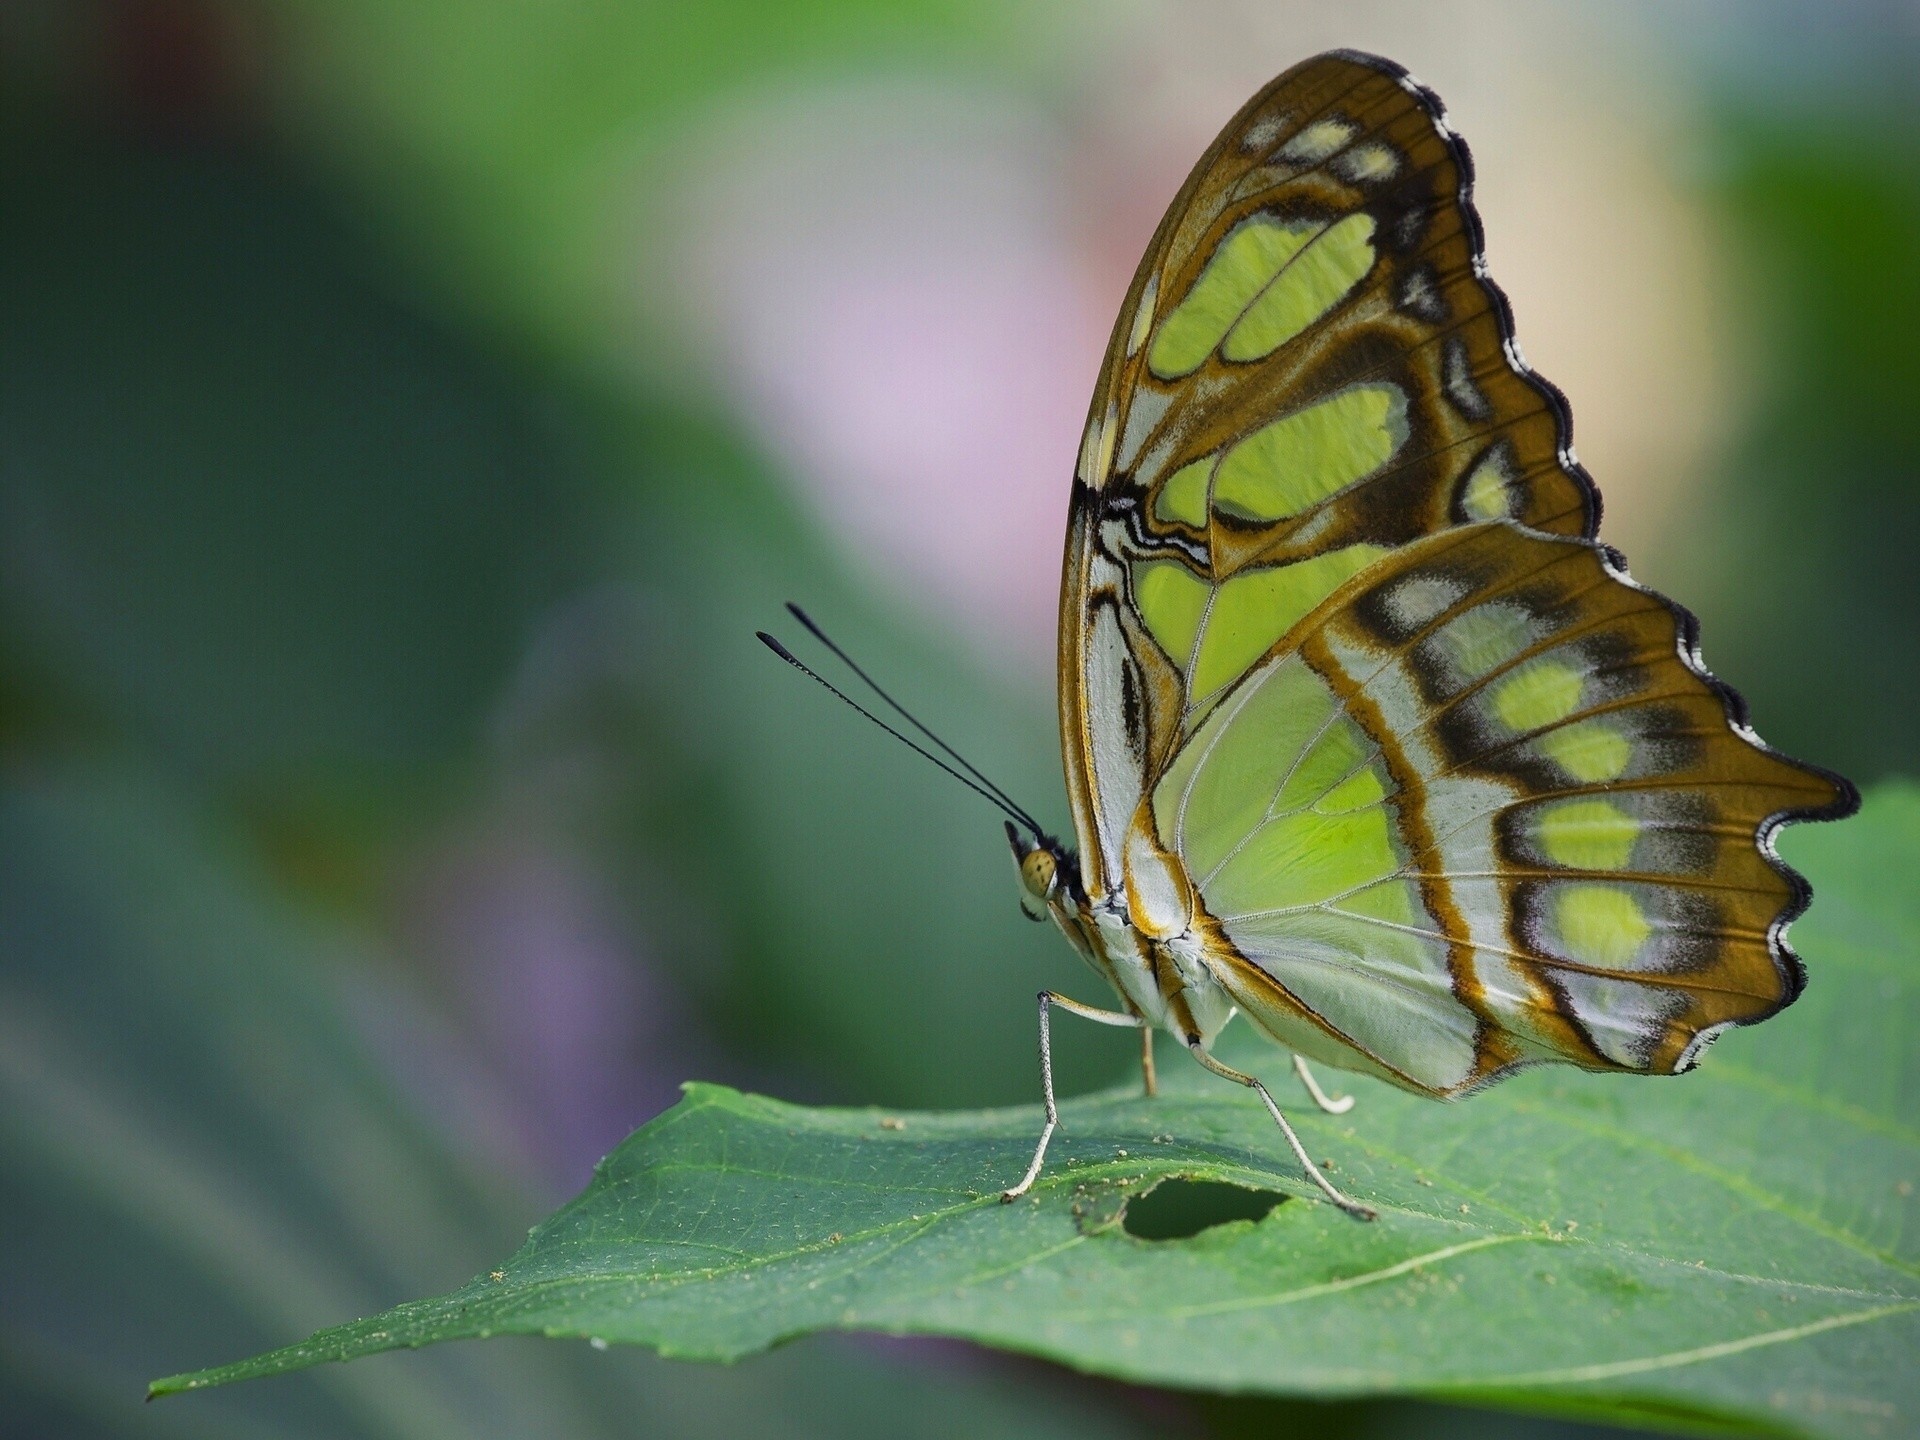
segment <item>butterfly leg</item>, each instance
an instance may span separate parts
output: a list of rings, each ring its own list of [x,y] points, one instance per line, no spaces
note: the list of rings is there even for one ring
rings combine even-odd
[[[1059,1124],[1052,1076],[1050,1039],[1050,1008],[1056,1004],[1076,1015],[1103,1024],[1125,1027],[1138,1027],[1144,1022],[1132,1014],[1098,1009],[1050,991],[1038,993],[1039,1031],[1039,1046],[1046,1120],[1030,1165],[1019,1184],[1001,1193],[1002,1203],[1009,1203],[1027,1192],[1040,1175],[1048,1145]]]
[[[1264,1085],[1256,1078],[1225,1066],[1206,1053],[1197,1035],[1189,1037],[1187,1043],[1196,1060],[1204,1067],[1221,1077],[1249,1087],[1258,1092],[1309,1178],[1333,1203],[1357,1219],[1369,1221],[1377,1218],[1376,1211],[1346,1196],[1332,1184],[1311,1158]]]
[[[1318,1107],[1325,1113],[1336,1115],[1343,1114],[1353,1108],[1356,1099],[1352,1096],[1330,1097],[1322,1090],[1303,1057],[1296,1053],[1292,1062],[1296,1074]]]
[[[1158,1090],[1154,1051],[1155,1027],[1141,1023],[1142,1048],[1141,1063],[1145,1096],[1149,1098],[1157,1096]]]

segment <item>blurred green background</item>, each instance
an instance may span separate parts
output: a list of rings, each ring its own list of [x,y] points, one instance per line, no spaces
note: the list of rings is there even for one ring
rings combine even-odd
[[[809,1100],[943,1107],[1032,1100],[1031,992],[1079,979],[1058,937],[1021,922],[992,812],[779,667],[751,638],[798,598],[1030,808],[1064,825],[1047,670],[1067,476],[1108,320],[1156,217],[1215,128],[1270,74],[1335,43],[1390,53],[1442,92],[1478,154],[1494,272],[1511,290],[1529,357],[1570,392],[1616,545],[1703,617],[1708,661],[1746,693],[1769,740],[1867,782],[1920,761],[1920,148],[1910,4],[1241,4],[499,0],[9,0],[0,13],[0,1432],[29,1436],[1575,1435],[1579,1427],[1400,1403],[1327,1407],[1142,1393],[946,1343],[813,1340],[725,1371],[555,1342],[449,1346],[143,1408],[143,1383],[460,1282],[493,1260],[695,1075]],[[1063,1084],[1087,1088],[1125,1072],[1129,1042],[1062,1031]]]

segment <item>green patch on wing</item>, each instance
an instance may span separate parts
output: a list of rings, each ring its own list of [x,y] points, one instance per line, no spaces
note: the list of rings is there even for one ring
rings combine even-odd
[[[1229,515],[1269,521],[1291,517],[1377,470],[1389,460],[1408,436],[1405,394],[1392,384],[1358,385],[1258,429],[1227,452],[1220,465],[1212,496],[1214,506]]]
[[[1237,227],[1221,242],[1186,295],[1163,319],[1148,351],[1149,369],[1162,378],[1176,378],[1194,371],[1210,356],[1252,303],[1318,231],[1314,226],[1291,225],[1268,216],[1257,216]]]
[[[1303,618],[1346,581],[1388,552],[1384,547],[1359,543],[1289,565],[1245,571],[1215,586],[1172,560],[1139,562],[1134,571],[1134,604],[1155,640],[1178,667],[1190,668],[1189,705],[1196,708],[1245,673]]]
[[[1291,223],[1260,214],[1240,224],[1220,243],[1185,296],[1166,314],[1148,351],[1149,369],[1162,379],[1175,379],[1197,370],[1216,349],[1234,363],[1261,359],[1300,334],[1352,291],[1375,263],[1372,217],[1356,213],[1330,225]]]
[[[1229,361],[1244,362],[1264,357],[1305,330],[1345,297],[1372,268],[1376,252],[1371,242],[1375,223],[1369,214],[1350,214],[1316,235],[1247,308],[1245,313],[1225,336],[1221,351]]]
[[[1189,705],[1196,706],[1240,677],[1290,630],[1343,583],[1388,552],[1383,546],[1356,544],[1286,566],[1245,571],[1219,584],[1211,610],[1207,613],[1189,685]]]

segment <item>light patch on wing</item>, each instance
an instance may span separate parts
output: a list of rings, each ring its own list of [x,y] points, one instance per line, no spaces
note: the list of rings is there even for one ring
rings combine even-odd
[[[1221,461],[1212,503],[1226,513],[1259,520],[1277,520],[1293,516],[1382,467],[1398,450],[1409,434],[1405,394],[1398,387],[1385,383],[1355,386],[1259,429],[1231,449]]]
[[[1083,680],[1092,762],[1096,816],[1103,841],[1101,849],[1106,872],[1101,878],[1103,889],[1117,889],[1123,882],[1120,849],[1140,799],[1144,782],[1144,764],[1134,751],[1125,723],[1125,667],[1132,662],[1121,624],[1111,605],[1101,604],[1091,609],[1089,631],[1085,641]],[[1119,578],[1110,561],[1098,558],[1089,569],[1090,586],[1117,586]]]
[[[1700,917],[1688,917],[1685,893],[1664,887],[1626,883],[1562,882],[1546,887],[1546,894],[1530,902],[1526,925],[1535,948],[1544,954],[1619,975],[1595,975],[1559,966],[1546,971],[1565,994],[1577,1020],[1602,1053],[1617,1063],[1642,1068],[1649,1064],[1669,1022],[1690,1004],[1684,988],[1637,983],[1632,976],[1685,970],[1698,960]]]
[[[1513,485],[1514,477],[1507,449],[1504,443],[1490,450],[1466,475],[1459,490],[1460,511],[1472,521],[1491,521],[1507,518],[1513,514],[1517,497]]]
[[[1111,399],[1098,424],[1090,423],[1084,435],[1079,462],[1078,477],[1091,488],[1098,489],[1104,486],[1111,466],[1116,436],[1117,406]]]
[[[1393,248],[1402,253],[1410,252],[1416,248],[1434,213],[1425,207],[1409,205],[1393,223]]]
[[[1372,241],[1374,222],[1369,214],[1352,214],[1321,231],[1272,278],[1225,335],[1221,353],[1231,362],[1246,362],[1266,356],[1308,328],[1347,295],[1372,268],[1377,254]]]
[[[1544,957],[1592,967],[1641,974],[1681,974],[1701,970],[1730,939],[1729,923],[1712,894],[1681,883],[1675,884],[1620,876],[1562,880],[1523,887],[1515,918],[1528,945]],[[1648,848],[1644,830],[1640,848]]]
[[[1173,560],[1158,560],[1137,564],[1134,569],[1134,597],[1136,608],[1152,636],[1176,666],[1184,670],[1192,654],[1196,637],[1207,614],[1208,604],[1214,593],[1213,587]]]
[[[1632,753],[1631,743],[1616,724],[1597,719],[1589,719],[1554,729],[1539,737],[1538,746],[1548,757],[1574,780],[1587,784],[1602,783],[1618,779],[1625,773]]]
[[[1591,1037],[1596,1048],[1615,1063],[1642,1070],[1649,1065],[1669,1022],[1686,1011],[1689,1002],[1684,991],[1652,987],[1622,978],[1567,972],[1555,976],[1582,1029]]]
[[[1344,517],[1339,513],[1337,507],[1318,507],[1291,532],[1291,541],[1294,545],[1305,548],[1316,546],[1339,527]]]
[[[1517,604],[1495,601],[1472,606],[1436,630],[1424,644],[1425,653],[1439,660],[1456,690],[1502,666],[1524,650],[1532,640],[1535,626],[1531,613]]]
[[[1626,869],[1642,828],[1639,819],[1606,799],[1582,798],[1539,807],[1532,813],[1533,839],[1546,858],[1556,865],[1583,870],[1605,871]]]
[[[1259,152],[1274,144],[1290,122],[1290,116],[1283,112],[1276,112],[1259,118],[1249,125],[1243,133],[1240,142],[1243,149],[1249,152]]]
[[[1204,633],[1195,656],[1189,687],[1189,705],[1195,705],[1237,678],[1280,640],[1296,623],[1348,579],[1387,553],[1387,548],[1369,544],[1356,544],[1287,566],[1243,572],[1221,585],[1204,623]]]
[[[1172,392],[1144,385],[1133,390],[1128,402],[1127,417],[1115,455],[1115,464],[1123,473],[1133,470],[1148,437],[1170,409],[1173,398]]]
[[[1568,661],[1551,658],[1543,658],[1523,664],[1492,687],[1491,702],[1494,713],[1509,730],[1520,732],[1542,729],[1565,719],[1579,707],[1585,680],[1581,671]]]
[[[1334,162],[1334,169],[1344,178],[1355,183],[1382,181],[1393,177],[1400,169],[1401,157],[1392,147],[1383,143],[1369,143],[1352,148],[1339,156]]]
[[[1398,302],[1401,308],[1433,324],[1445,319],[1448,312],[1445,300],[1438,288],[1432,267],[1422,264],[1408,270],[1403,280]]]
[[[1161,322],[1147,353],[1149,370],[1164,380],[1181,377],[1199,368],[1265,287],[1320,231],[1320,226],[1288,224],[1268,215],[1256,215],[1238,225],[1221,241],[1188,292]]]
[[[1469,592],[1466,582],[1458,577],[1429,571],[1411,576],[1394,585],[1384,599],[1390,617],[1404,634],[1417,631],[1457,604]]]
[[[1214,457],[1208,456],[1181,467],[1163,483],[1155,502],[1155,515],[1165,521],[1182,523],[1199,530],[1207,524],[1208,488]]]
[[[1151,328],[1158,296],[1159,276],[1156,272],[1150,276],[1140,298],[1130,330],[1126,353],[1129,358],[1137,354]]]
[[[1474,380],[1468,348],[1464,339],[1456,336],[1446,342],[1443,349],[1442,378],[1446,394],[1457,410],[1468,419],[1477,421],[1486,419],[1492,412],[1492,406]]]
[[[1357,133],[1355,125],[1341,118],[1327,117],[1305,126],[1279,148],[1278,157],[1291,161],[1313,163],[1323,161],[1345,147]]]

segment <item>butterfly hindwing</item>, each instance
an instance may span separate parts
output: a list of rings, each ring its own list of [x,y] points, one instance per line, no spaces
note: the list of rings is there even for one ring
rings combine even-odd
[[[1803,900],[1794,877],[1773,862],[1762,841],[1782,819],[1828,810],[1838,798],[1833,782],[1770,751],[1730,724],[1727,693],[1688,662],[1688,620],[1668,602],[1628,582],[1602,547],[1495,522],[1459,528],[1402,547],[1329,600],[1247,673],[1209,714],[1151,790],[1156,829],[1183,859],[1228,963],[1225,984],[1254,1018],[1292,1044],[1308,1011],[1313,1031],[1296,1048],[1350,1044],[1378,1071],[1421,1090],[1455,1094],[1526,1060],[1561,1059],[1592,1068],[1668,1073],[1686,1068],[1718,1029],[1771,1015],[1799,992],[1799,969],[1775,929]]]
[[[1740,724],[1736,699],[1700,668],[1684,612],[1632,584],[1594,540],[1599,498],[1571,455],[1565,402],[1521,362],[1505,301],[1484,273],[1468,156],[1435,97],[1389,63],[1341,51],[1300,65],[1253,99],[1201,161],[1156,234],[1117,323],[1083,443],[1070,523],[1061,617],[1062,735],[1087,893],[1127,894],[1130,849],[1143,843],[1178,863],[1212,972],[1258,1024],[1296,1050],[1433,1094],[1457,1094],[1530,1059],[1660,1073],[1685,1068],[1718,1028],[1771,1015],[1798,991],[1798,970],[1781,937],[1805,890],[1771,855],[1769,834],[1783,817],[1845,813],[1851,787],[1764,749]]]

